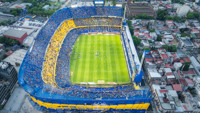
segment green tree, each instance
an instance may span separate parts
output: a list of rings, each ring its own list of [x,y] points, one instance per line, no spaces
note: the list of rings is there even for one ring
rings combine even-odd
[[[135,34],[134,33],[133,30],[134,30],[132,25],[132,21],[128,20],[125,22],[127,22],[131,35]]]
[[[194,13],[190,12],[188,12],[187,17],[187,19],[194,19],[195,17]]]
[[[177,47],[174,45],[171,46],[165,45],[164,44],[163,48],[170,52],[176,52],[177,51]]]
[[[167,16],[166,15],[165,20],[173,20],[173,17],[171,16]]]
[[[135,18],[138,19],[153,19],[155,18],[151,16],[147,16],[147,14],[138,14],[140,15],[136,15]]]
[[[195,88],[191,88],[189,87],[188,89],[193,96],[197,96],[195,95],[197,94]]]
[[[191,34],[182,33],[181,32],[181,37],[191,36],[189,35]]]
[[[167,16],[166,15],[165,20],[172,20],[176,22],[185,22],[187,20],[185,18],[181,18],[177,16]]]
[[[167,15],[167,12],[164,10],[159,9],[157,13],[157,19],[160,20],[164,20],[166,15]]]
[[[141,50],[146,51],[151,50],[151,48],[147,47],[145,47]]]
[[[11,11],[11,14],[15,16],[19,15],[18,14],[17,11]]]
[[[184,3],[185,5],[184,1],[180,1],[179,3],[183,5]]]
[[[15,45],[19,45],[20,43],[16,40],[4,37],[5,36],[1,36],[0,39],[0,43],[2,43],[6,45],[12,46]]]
[[[155,32],[155,29],[150,29],[149,32]]]
[[[180,31],[181,33],[185,33],[184,32],[189,30],[189,28],[181,28]]]
[[[15,16],[19,15],[22,11],[22,9],[16,9],[18,8],[10,10],[10,13]]]
[[[185,102],[185,98],[184,95],[180,94],[178,94],[178,98],[184,103]]]
[[[162,41],[162,36],[160,35],[157,36],[157,41]]]
[[[172,0],[173,3],[179,3],[181,1],[179,0]]]
[[[141,41],[141,39],[135,36],[132,36],[134,44],[136,47],[140,45]]]
[[[181,69],[184,71],[188,71],[191,63],[190,62],[186,62],[182,65]]]
[[[112,0],[113,7],[114,6],[116,6],[116,0]]]
[[[181,18],[177,16],[174,16],[173,19],[173,21],[180,22]]]
[[[139,60],[141,61],[142,55],[141,53],[139,56]]]
[[[168,45],[163,45],[163,48],[166,50],[168,50]]]
[[[177,51],[177,47],[174,45],[170,46],[168,46],[168,51],[171,52],[176,52]]]

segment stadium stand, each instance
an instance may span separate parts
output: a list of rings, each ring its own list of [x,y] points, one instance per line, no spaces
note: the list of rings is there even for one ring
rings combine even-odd
[[[87,87],[80,85],[72,85],[70,81],[70,53],[79,35],[83,33],[100,32],[110,32],[121,33],[121,24],[123,15],[122,8],[116,7],[80,7],[78,8],[67,8],[61,9],[54,13],[49,19],[45,26],[41,30],[35,39],[33,44],[29,49],[21,65],[19,73],[19,83],[25,90],[29,94],[31,103],[39,110],[46,109],[50,111],[69,110],[127,110],[145,111],[148,107],[151,100],[151,95],[150,91],[146,90],[136,90],[132,84],[117,85],[114,87]],[[128,60],[127,61],[129,65],[131,71],[134,67],[134,62],[132,58],[129,53],[128,46],[128,41],[122,32],[123,38],[122,42],[125,48],[126,48]]]
[[[74,21],[77,27],[78,26],[121,26],[121,24],[122,18],[115,18],[101,17],[92,17],[90,18],[86,18],[74,19]]]
[[[46,53],[43,69],[43,81],[48,84],[50,84],[54,86],[58,86],[57,85],[55,81],[55,75],[56,77],[55,72],[56,68],[57,58],[59,54],[60,50],[63,40],[64,39],[66,35],[70,30],[71,29],[75,27],[75,25],[73,21],[74,20],[66,20],[68,21],[64,21],[62,24],[57,30],[54,34],[51,40]]]

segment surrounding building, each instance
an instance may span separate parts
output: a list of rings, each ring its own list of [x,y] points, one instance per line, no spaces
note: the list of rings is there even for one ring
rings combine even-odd
[[[4,36],[8,38],[14,39],[20,42],[20,44],[22,44],[24,39],[27,37],[27,32],[25,31],[13,29],[9,29],[3,33],[3,37]]]
[[[127,9],[126,14],[127,17],[131,17],[132,16],[133,17],[137,15],[144,14],[146,14],[148,16],[154,16],[155,18],[156,14],[155,11],[154,11],[152,6],[149,4],[145,2],[143,3],[138,2],[140,3],[134,2],[135,3],[128,2],[127,4],[126,11]]]
[[[2,108],[5,104],[9,98],[11,93],[13,90],[13,88],[17,81],[17,72],[13,66],[9,63],[4,61],[1,61],[0,64],[0,107]]]

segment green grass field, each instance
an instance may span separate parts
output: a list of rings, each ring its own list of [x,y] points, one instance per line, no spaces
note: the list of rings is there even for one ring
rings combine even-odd
[[[120,35],[81,35],[77,40],[73,48],[72,52],[70,56],[70,66],[71,82],[77,84],[81,82],[93,82],[98,83],[98,80],[103,81],[106,83],[109,82],[115,82],[119,84],[128,83],[130,83],[129,75],[123,50],[120,38]]]

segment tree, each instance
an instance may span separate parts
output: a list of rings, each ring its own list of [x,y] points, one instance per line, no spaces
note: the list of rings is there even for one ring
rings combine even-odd
[[[195,17],[195,16],[192,12],[188,12],[187,17],[187,19],[194,19]]]
[[[157,41],[162,41],[162,36],[160,35],[157,36]]]
[[[173,19],[173,21],[180,22],[181,18],[177,16],[174,16]]]
[[[191,63],[190,62],[186,62],[182,65],[181,69],[184,71],[188,71]]]
[[[133,29],[134,30],[132,25],[132,21],[128,20],[125,22],[127,22],[131,35],[134,35]]]
[[[195,88],[191,88],[189,87],[188,89],[193,96],[197,95],[196,94],[196,92]]]
[[[191,36],[189,35],[191,34],[182,33],[181,32],[181,37]]]
[[[168,45],[163,45],[162,49],[163,48],[166,50],[168,50]]]
[[[178,2],[183,5],[184,4],[186,4],[182,1]]]
[[[155,18],[151,16],[147,16],[147,14],[138,14],[140,15],[136,15],[135,18],[138,19],[153,19]]]
[[[5,36],[1,36],[0,39],[0,43],[2,43],[6,45],[12,46],[15,45],[19,45],[20,43],[16,40],[4,37]]]
[[[15,16],[19,15],[22,11],[22,9],[16,9],[18,8],[10,10],[10,13]]]
[[[173,3],[179,3],[181,1],[179,0],[172,0]]]
[[[155,29],[150,29],[149,32],[155,32]]]
[[[141,39],[135,36],[132,36],[133,40],[134,43],[136,47],[140,45],[141,41]]]
[[[166,15],[167,15],[167,12],[164,10],[159,9],[157,13],[157,19],[160,20],[164,20]]]
[[[181,33],[185,33],[184,32],[189,30],[189,28],[181,28],[180,31]]]
[[[114,6],[116,6],[116,0],[112,0],[113,7]]]
[[[139,56],[139,60],[141,61],[142,55],[141,53]]]
[[[185,102],[185,98],[184,95],[180,94],[178,94],[178,98],[184,103]]]
[[[145,47],[141,50],[146,51],[148,51],[152,49],[148,47],[147,47]]]
[[[163,48],[170,52],[176,52],[177,51],[177,47],[174,45],[171,46],[165,45],[164,44]]]
[[[181,18],[177,16],[165,16],[165,20],[172,20],[176,22],[185,22],[186,20],[187,19],[183,17]]]
[[[174,45],[170,46],[168,46],[168,51],[171,52],[176,52],[177,51],[177,47]]]
[[[173,17],[171,16],[167,16],[166,15],[165,20],[173,20]]]

